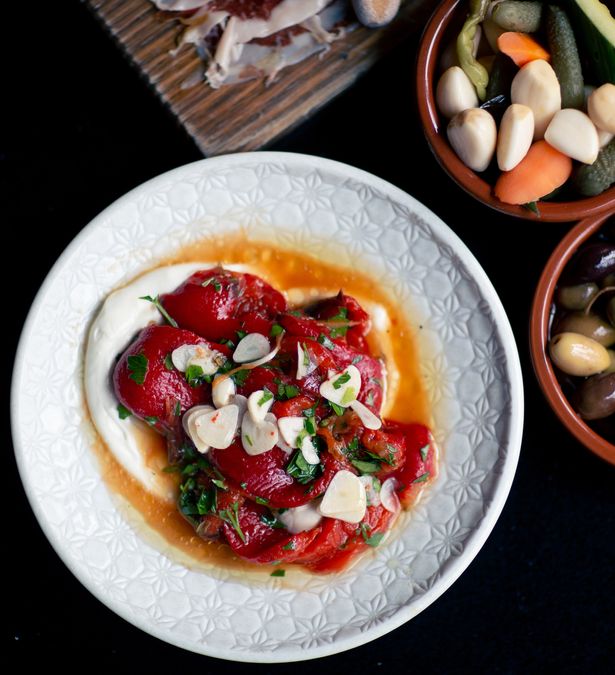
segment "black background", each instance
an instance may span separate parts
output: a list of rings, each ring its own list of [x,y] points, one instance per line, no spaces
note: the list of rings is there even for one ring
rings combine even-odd
[[[8,655],[21,672],[33,666],[69,672],[194,672],[313,673],[355,672],[486,673],[613,672],[615,661],[615,544],[615,470],[575,442],[557,422],[539,392],[529,361],[527,338],[529,306],[542,265],[571,224],[536,224],[502,216],[473,201],[443,174],[426,146],[414,107],[414,64],[418,35],[412,36],[351,89],[270,149],[309,153],[343,161],[385,178],[425,203],[463,239],[489,275],[508,313],[517,341],[523,367],[526,401],[525,432],[518,471],[504,511],[476,560],[445,594],[415,619],[384,637],[349,652],[311,662],[278,666],[235,664],[189,653],[157,640],[123,621],[90,595],[62,564],[37,525],[23,492],[14,464],[7,416],[4,427],[10,498],[5,506],[4,581],[10,600],[3,610],[8,624]],[[148,178],[201,157],[198,149],[130,66],[85,7],[75,2],[20,3],[3,21],[3,112],[1,155],[1,216],[6,276],[3,304],[7,385],[16,344],[31,301],[53,262],[79,230],[112,201]]]

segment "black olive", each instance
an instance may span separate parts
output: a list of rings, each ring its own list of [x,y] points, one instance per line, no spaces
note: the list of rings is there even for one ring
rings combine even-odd
[[[605,418],[615,413],[615,373],[602,373],[591,377],[584,381],[578,390],[575,402],[575,407],[578,413],[586,420],[593,420]]]
[[[575,254],[566,273],[566,278],[567,284],[576,284],[594,281],[598,281],[615,271],[615,245],[603,243],[593,243],[582,248]]]

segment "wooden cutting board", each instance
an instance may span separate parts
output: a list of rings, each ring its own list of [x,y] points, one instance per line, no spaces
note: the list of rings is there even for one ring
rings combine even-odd
[[[200,64],[193,46],[185,45],[174,58],[169,52],[176,47],[176,38],[182,27],[176,20],[162,19],[155,6],[147,0],[85,0],[164,102],[178,118],[206,156],[259,149],[279,137],[306,118],[350,85],[385,53],[401,41],[410,37],[417,40],[435,4],[434,0],[406,0],[395,20],[387,27],[375,30],[360,27],[332,45],[331,49],[322,56],[316,55],[294,66],[284,69],[273,83],[266,85],[263,80],[226,86],[214,91],[204,81],[186,90],[179,87]]]

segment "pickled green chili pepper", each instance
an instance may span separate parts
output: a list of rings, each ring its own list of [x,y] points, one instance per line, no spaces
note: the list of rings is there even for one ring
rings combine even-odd
[[[486,97],[486,89],[489,79],[488,71],[476,59],[474,55],[473,44],[478,25],[485,19],[490,2],[490,0],[470,0],[470,11],[457,39],[457,51],[458,59],[462,68],[475,87],[480,100],[484,101]]]

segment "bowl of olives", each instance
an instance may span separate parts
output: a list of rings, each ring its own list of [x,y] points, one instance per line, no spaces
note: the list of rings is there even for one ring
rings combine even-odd
[[[541,276],[533,301],[530,329],[530,351],[535,372],[541,388],[553,410],[566,427],[581,443],[604,459],[615,464],[615,215],[602,215],[583,220],[570,230],[551,255]]]

